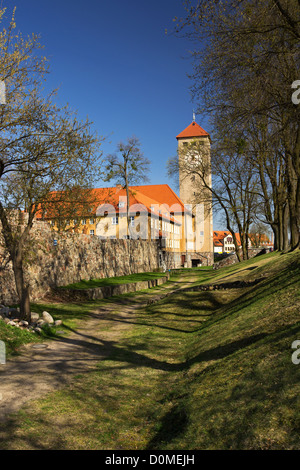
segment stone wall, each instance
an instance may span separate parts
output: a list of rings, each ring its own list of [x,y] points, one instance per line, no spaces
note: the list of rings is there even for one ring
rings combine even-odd
[[[214,263],[214,253],[212,252],[196,252],[189,255],[187,255],[188,268],[189,267],[197,266],[198,265],[194,263],[196,262],[198,263],[202,266],[212,266]]]
[[[167,282],[170,277],[170,273],[168,271],[164,276],[149,280],[145,281],[131,282],[126,283],[117,285],[107,286],[85,289],[71,289],[71,288],[60,290],[59,294],[59,298],[68,301],[87,301],[99,299],[109,298],[116,295],[120,295],[128,293],[140,291],[144,289],[150,289],[154,287],[158,286]]]
[[[30,284],[31,299],[36,300],[41,298],[52,288],[63,286],[83,280],[111,277],[131,274],[141,272],[150,272],[159,269],[158,242],[154,241],[149,242],[145,241],[118,239],[101,239],[91,235],[64,233],[58,234],[50,230],[49,226],[41,222],[37,222],[32,233],[32,244],[29,255],[31,259],[27,269],[27,278]],[[17,302],[14,279],[11,265],[4,271],[0,272],[0,302],[9,305]]]
[[[84,280],[120,276],[142,272],[165,271],[181,267],[181,252],[167,252],[161,248],[159,240],[148,241],[142,240],[114,239],[101,239],[96,236],[64,232],[59,234],[53,231],[46,222],[35,222],[31,235],[31,245],[27,257],[29,262],[26,267],[26,278],[30,286],[31,301],[41,299],[51,290],[61,286],[66,286]],[[7,305],[18,303],[12,266],[8,265],[4,271],[0,271],[0,303]],[[202,265],[211,264],[206,253]],[[192,266],[190,254],[187,268]],[[196,256],[201,258],[201,253]]]
[[[214,266],[215,269],[219,269],[219,268],[232,265],[238,263],[238,258],[236,254],[234,253],[235,254],[230,254],[225,258],[222,259],[222,260],[215,263]],[[270,251],[270,249],[262,248],[250,248],[248,251],[249,260],[250,259],[261,254],[265,254],[265,253]]]

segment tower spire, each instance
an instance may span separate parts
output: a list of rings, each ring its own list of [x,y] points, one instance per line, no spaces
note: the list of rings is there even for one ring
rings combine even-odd
[[[193,122],[195,122],[195,113],[193,109]]]

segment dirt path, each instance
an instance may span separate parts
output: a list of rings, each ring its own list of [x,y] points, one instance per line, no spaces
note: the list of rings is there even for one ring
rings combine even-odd
[[[69,383],[75,374],[86,373],[94,369],[101,359],[108,357],[125,329],[131,328],[136,310],[146,305],[148,298],[170,290],[175,291],[180,287],[185,288],[192,282],[179,280],[166,286],[162,286],[151,293],[134,296],[134,302],[123,304],[118,300],[93,311],[90,319],[82,321],[78,329],[67,336],[37,344],[33,342],[23,347],[19,356],[10,360],[4,365],[0,365],[0,421],[5,420],[9,414],[17,411],[25,404],[32,400],[37,399],[48,392],[58,389]]]

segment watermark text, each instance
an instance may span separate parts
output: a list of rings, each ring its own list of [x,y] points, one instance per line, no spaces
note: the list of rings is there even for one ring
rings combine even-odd
[[[300,104],[300,80],[295,80],[292,84],[292,89],[296,89],[296,90],[292,95],[292,100],[293,104],[298,105]]]
[[[0,340],[0,364],[6,364],[6,349],[5,344],[4,342]]]
[[[292,344],[292,349],[296,349],[292,355],[292,363],[296,365],[300,364],[300,340],[295,340]]]
[[[0,105],[2,105],[6,104],[6,89],[5,82],[2,80],[0,80]]]

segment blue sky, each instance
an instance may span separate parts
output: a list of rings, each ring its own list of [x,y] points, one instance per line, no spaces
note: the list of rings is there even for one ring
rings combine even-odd
[[[88,116],[99,134],[108,138],[102,149],[105,154],[114,152],[118,142],[135,134],[140,140],[143,153],[151,162],[150,184],[167,183],[178,192],[174,182],[169,180],[166,174],[166,161],[176,154],[177,144],[176,135],[191,123],[195,105],[191,100],[190,87],[192,83],[187,75],[192,69],[189,53],[191,43],[172,34],[174,16],[180,17],[184,12],[182,0],[117,0],[113,1],[105,0],[3,0],[2,5],[8,8],[8,15],[16,5],[16,24],[23,34],[38,33],[41,37],[41,43],[45,46],[44,53],[49,58],[51,72],[47,80],[49,89],[59,87],[59,103],[69,103],[71,107],[78,110],[79,116],[83,119]],[[196,116],[197,122],[209,132],[210,130],[201,116]],[[100,180],[98,186],[104,186]],[[171,34],[165,33],[166,28]]]

